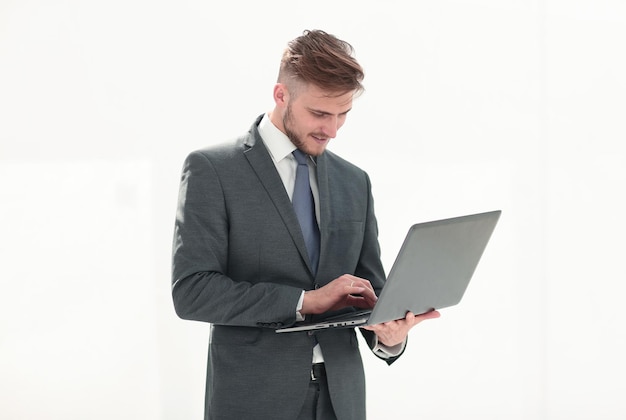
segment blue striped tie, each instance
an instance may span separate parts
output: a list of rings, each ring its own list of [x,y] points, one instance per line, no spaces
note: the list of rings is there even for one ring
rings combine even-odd
[[[315,208],[314,201],[310,185],[308,164],[309,156],[297,149],[292,153],[298,163],[296,171],[296,176],[294,189],[292,199],[292,203],[302,231],[307,249],[310,263],[314,274],[316,273],[318,267],[320,247],[320,235],[315,213]]]

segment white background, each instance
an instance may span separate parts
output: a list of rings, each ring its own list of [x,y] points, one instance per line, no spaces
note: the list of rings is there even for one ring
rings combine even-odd
[[[202,418],[208,325],[177,319],[171,303],[169,270],[172,232],[181,164],[189,151],[242,134],[259,114],[272,108],[272,89],[284,44],[306,29],[321,28],[350,42],[366,71],[366,93],[354,103],[354,110],[330,148],[368,171],[373,182],[385,266],[388,270],[410,223],[501,208],[503,215],[462,303],[412,331],[407,353],[390,368],[365,351],[370,419],[626,419],[624,282],[626,154],[622,145],[626,136],[626,4],[621,0],[323,1],[158,1],[0,0],[0,418],[5,419],[197,419]],[[264,384],[251,384],[250,392],[260,392]]]

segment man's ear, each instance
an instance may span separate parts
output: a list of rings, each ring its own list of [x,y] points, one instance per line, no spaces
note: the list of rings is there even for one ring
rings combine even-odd
[[[273,95],[276,105],[280,107],[286,107],[289,100],[289,93],[285,84],[277,83],[274,87]]]

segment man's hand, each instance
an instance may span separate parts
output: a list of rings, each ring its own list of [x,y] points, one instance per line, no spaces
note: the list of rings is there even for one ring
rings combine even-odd
[[[392,347],[403,342],[407,337],[410,330],[416,325],[425,320],[430,319],[438,318],[441,314],[437,311],[434,310],[417,316],[415,316],[412,312],[408,312],[405,318],[380,324],[363,327],[365,329],[375,332],[378,338],[379,342],[387,346]]]
[[[369,281],[349,274],[345,274],[318,289],[305,292],[301,314],[320,314],[327,311],[336,310],[346,307],[356,307],[368,309],[373,307],[377,300],[377,297]]]

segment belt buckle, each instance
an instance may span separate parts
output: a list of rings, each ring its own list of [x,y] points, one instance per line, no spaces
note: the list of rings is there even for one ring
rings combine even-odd
[[[315,382],[319,380],[323,377],[324,373],[322,370],[321,373],[319,376],[316,375],[315,368],[317,366],[313,365],[311,367],[310,374],[311,380]]]

